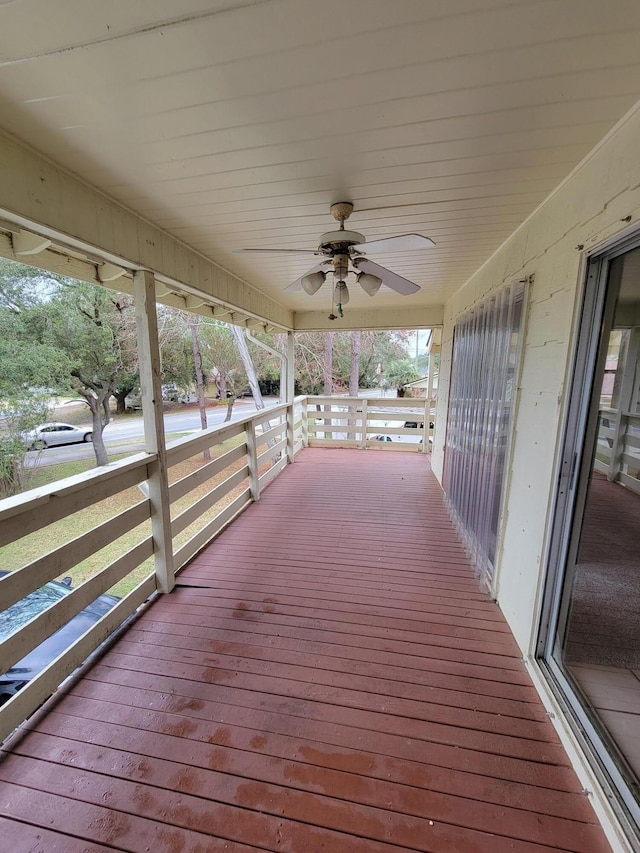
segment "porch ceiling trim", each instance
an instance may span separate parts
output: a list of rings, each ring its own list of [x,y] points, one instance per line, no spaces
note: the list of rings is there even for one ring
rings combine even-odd
[[[0,134],[0,218],[79,252],[130,269],[149,269],[169,289],[217,303],[243,315],[266,321],[283,329],[293,329],[292,312],[164,231],[143,219],[28,148]],[[43,257],[36,263],[37,254],[16,258],[16,260],[43,266]]]
[[[417,308],[414,306],[408,307],[377,309],[351,309],[345,306],[345,317],[329,320],[329,310],[298,312],[294,314],[294,331],[338,331],[424,329],[442,326],[444,315],[444,305],[435,305]]]

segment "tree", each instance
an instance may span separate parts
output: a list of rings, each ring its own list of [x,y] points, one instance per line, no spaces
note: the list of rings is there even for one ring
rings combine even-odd
[[[208,426],[205,397],[205,378],[203,373],[202,358],[198,335],[201,324],[202,318],[194,314],[186,314],[186,321],[191,333],[193,359],[199,410],[202,430],[206,430]],[[211,456],[210,450],[207,446],[203,452],[204,461],[211,461]]]
[[[233,403],[247,383],[247,377],[230,326],[220,321],[214,320],[203,322],[200,327],[200,339],[203,361],[203,371],[215,382],[219,396],[227,401],[227,411],[225,422],[231,419]]]
[[[64,377],[67,367],[63,354],[54,347],[42,345],[38,339],[38,310],[49,287],[49,279],[38,270],[20,266],[0,259],[0,386],[1,414],[4,420],[4,428],[0,443],[0,497],[7,497],[22,491],[26,481],[25,457],[27,448],[22,434],[49,418],[49,389]]]
[[[93,446],[98,466],[108,462],[102,435],[103,429],[110,419],[109,399],[115,394],[119,407],[123,409],[124,399],[137,383],[137,354],[134,310],[132,298],[102,288],[57,276],[23,265],[2,261],[0,267],[0,386],[12,383],[16,396],[28,399],[36,392],[71,391],[82,397],[91,412],[93,427]]]
[[[399,359],[407,358],[407,344],[412,334],[405,332],[367,332],[354,333],[347,332],[301,333],[296,335],[296,383],[300,393],[315,394],[328,394],[348,390],[352,378],[352,345],[353,335],[359,336],[360,345],[358,386],[362,388],[372,388],[379,385],[379,378],[376,373],[377,364],[381,364],[383,368],[390,363]],[[328,369],[327,352],[329,341],[331,342],[331,365]]]
[[[2,413],[5,420],[5,433],[0,439],[0,498],[10,497],[22,491],[25,487],[27,470],[24,463],[28,448],[22,435],[40,423],[47,420],[49,416],[48,401],[41,395],[34,394],[30,396],[4,398]]]
[[[361,343],[361,333],[358,331],[351,333],[351,361],[349,381],[349,395],[353,397],[357,396],[359,391],[360,371]],[[351,416],[348,422],[350,426],[356,425],[357,419],[353,416],[357,407],[350,405],[350,410]],[[355,432],[347,434],[349,439],[355,440]]]
[[[60,282],[65,281],[62,277],[36,268],[14,262],[7,259],[0,258],[0,310],[5,309],[16,314],[21,313],[30,308],[36,307],[47,301],[49,295],[56,290]]]
[[[257,411],[265,408],[254,364],[249,349],[246,338],[242,331],[236,326],[232,326],[231,329],[249,384]]]
[[[65,281],[41,311],[45,329],[42,341],[65,353],[68,363],[67,388],[82,397],[90,410],[93,429],[93,447],[98,465],[107,465],[108,459],[103,438],[104,427],[110,422],[109,401],[123,372],[131,373],[133,331],[135,319],[132,305],[125,297],[100,287],[82,283]]]
[[[390,363],[385,370],[385,374],[390,384],[395,385],[397,389],[397,393],[399,397],[404,397],[406,392],[406,384],[419,378],[414,362],[408,358],[394,360]]]

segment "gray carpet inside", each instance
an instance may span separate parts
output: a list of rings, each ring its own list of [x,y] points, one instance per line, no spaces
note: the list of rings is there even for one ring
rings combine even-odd
[[[603,475],[594,472],[589,491],[578,562],[573,588],[565,657],[567,663],[582,663],[640,670],[640,496],[619,485],[609,483]]]

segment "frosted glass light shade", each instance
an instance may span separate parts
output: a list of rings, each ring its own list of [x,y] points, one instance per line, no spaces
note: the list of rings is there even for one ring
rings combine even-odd
[[[358,283],[369,296],[374,296],[378,291],[383,281],[378,277],[369,273],[360,273],[357,278]]]
[[[325,281],[326,275],[325,271],[318,271],[305,276],[301,280],[301,285],[303,289],[308,295],[312,295],[316,293]]]
[[[337,304],[346,305],[349,301],[350,297],[348,289],[346,283],[339,281],[336,285],[334,291],[334,303]]]

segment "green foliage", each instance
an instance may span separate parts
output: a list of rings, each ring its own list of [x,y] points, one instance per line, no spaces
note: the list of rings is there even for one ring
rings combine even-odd
[[[66,374],[66,364],[64,354],[56,347],[42,342],[40,338],[39,319],[40,307],[31,307],[17,313],[0,307],[0,396],[4,399],[29,396],[34,388],[56,386]]]
[[[404,387],[408,383],[417,380],[419,376],[414,362],[408,358],[392,360],[387,366],[385,374],[389,384],[395,386],[399,389]]]
[[[407,332],[362,332],[360,339],[361,348],[359,374],[359,387],[364,388],[374,388],[380,385],[381,377],[387,377],[388,385],[394,381],[388,378],[388,366],[407,358]],[[296,336],[296,385],[299,393],[322,394],[324,385],[324,333],[304,333]],[[351,365],[351,332],[337,332],[332,334],[333,352],[332,366],[333,390],[338,393],[348,390]]]
[[[0,310],[5,310],[14,313],[20,313],[28,309],[41,305],[46,302],[49,296],[64,279],[58,276],[34,267],[18,264],[6,259],[0,258]]]
[[[202,323],[199,330],[200,344],[203,363],[203,373],[214,380],[221,396],[225,396],[227,392],[234,397],[238,395],[247,384],[248,380],[238,349],[230,328],[227,324],[215,320]]]
[[[3,400],[2,413],[5,424],[5,434],[0,437],[0,498],[8,497],[23,491],[27,473],[24,466],[24,461],[27,450],[22,434],[49,418],[49,408],[45,398],[35,394],[29,397],[19,398],[14,396]]]
[[[42,343],[64,353],[68,367],[64,382],[71,389],[82,391],[102,389],[108,387],[115,389],[119,372],[124,366],[125,362],[120,334],[124,325],[116,295],[102,288],[78,282],[71,282],[63,284],[51,300],[41,309],[43,322]]]
[[[44,394],[34,393],[28,396],[20,397],[9,397],[4,400],[2,406],[2,414],[5,419],[6,427],[8,434],[13,437],[19,436],[43,422],[48,420],[50,416],[50,409],[48,396]]]
[[[8,436],[0,438],[0,498],[11,497],[21,490],[22,481],[23,461],[25,449],[19,437]]]
[[[161,355],[163,383],[174,383],[181,391],[186,392],[191,389],[194,379],[193,350],[190,331],[186,322],[187,315],[183,312],[166,306],[158,305],[157,310],[159,344]]]

